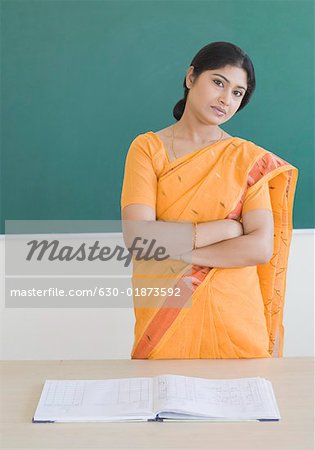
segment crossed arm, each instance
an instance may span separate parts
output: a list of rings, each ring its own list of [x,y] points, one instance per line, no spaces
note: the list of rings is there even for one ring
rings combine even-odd
[[[273,217],[272,212],[268,209],[258,209],[246,212],[243,216],[243,226],[244,234],[240,236],[197,249],[192,251],[192,258],[187,255],[186,261],[192,260],[192,263],[200,266],[221,267],[241,267],[266,263],[271,259],[273,252]]]
[[[144,225],[141,230],[141,234],[150,239],[156,231],[165,229],[164,238],[167,242],[167,236],[177,236],[165,244],[169,254],[181,254],[183,260],[196,265],[211,267],[241,267],[266,263],[270,260],[273,252],[274,225],[272,212],[268,209],[258,209],[249,211],[243,214],[242,223],[230,219],[218,220],[198,224],[197,231],[197,249],[192,250],[192,242],[186,239],[181,240],[181,236],[187,236],[191,229],[191,223],[184,223],[156,221],[155,211],[152,207],[142,204],[132,204],[125,207],[122,212],[122,221],[138,221]],[[130,242],[124,232],[124,236],[127,248]]]

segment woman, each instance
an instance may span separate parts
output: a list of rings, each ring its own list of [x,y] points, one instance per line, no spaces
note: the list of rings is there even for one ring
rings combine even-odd
[[[200,358],[258,358],[281,357],[283,353],[283,312],[288,258],[292,232],[292,214],[298,169],[276,155],[252,142],[226,133],[220,126],[247,105],[255,89],[255,75],[251,60],[239,47],[227,42],[214,42],[201,49],[193,59],[184,79],[184,98],[175,105],[173,114],[177,122],[160,131],[141,134],[134,139],[127,154],[121,200],[122,219],[127,222],[136,220],[164,228],[177,244],[180,256],[159,262],[133,260],[133,287],[145,286],[149,277],[180,289],[180,298],[175,299],[174,291],[168,291],[168,296],[160,296],[154,305],[145,299],[138,303],[134,293],[136,323],[132,358],[155,359]],[[193,238],[181,242],[181,237],[193,227]],[[172,279],[172,272],[179,275]]]

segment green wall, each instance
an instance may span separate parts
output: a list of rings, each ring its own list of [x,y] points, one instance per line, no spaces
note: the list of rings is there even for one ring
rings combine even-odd
[[[163,128],[173,123],[172,108],[183,95],[182,81],[191,60],[199,49],[210,42],[220,40],[233,42],[243,48],[252,58],[257,76],[257,88],[250,104],[223,127],[229,133],[252,141],[284,158],[300,170],[294,206],[294,228],[313,228],[314,119],[313,24],[313,3],[304,1],[28,1],[1,1],[1,134],[2,164],[1,187],[2,201],[1,232],[4,233],[4,220],[73,219],[120,220],[120,197],[125,157],[131,142],[138,134]]]

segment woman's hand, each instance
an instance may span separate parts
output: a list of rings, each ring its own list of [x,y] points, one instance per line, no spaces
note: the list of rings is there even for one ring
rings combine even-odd
[[[243,235],[244,233],[243,227],[241,223],[237,220],[231,219],[225,219],[229,221],[230,239],[238,237]]]
[[[244,235],[244,232],[243,227],[241,222],[235,219],[225,219],[221,222],[226,222],[225,225],[226,225],[225,232],[227,236],[225,240],[233,239],[238,237]],[[188,264],[193,264],[192,261],[193,252],[198,252],[198,248],[195,250],[193,250],[189,252],[181,254],[174,258],[175,259],[179,259],[187,263]]]

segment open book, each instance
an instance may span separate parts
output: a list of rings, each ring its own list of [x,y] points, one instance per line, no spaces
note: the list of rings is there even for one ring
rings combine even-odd
[[[46,380],[41,395],[36,411],[33,418],[33,422],[90,422],[107,421],[111,422],[122,421],[205,421],[280,420],[280,415],[270,381],[260,377],[232,379],[209,379],[166,374],[153,377],[127,378],[99,380]]]

